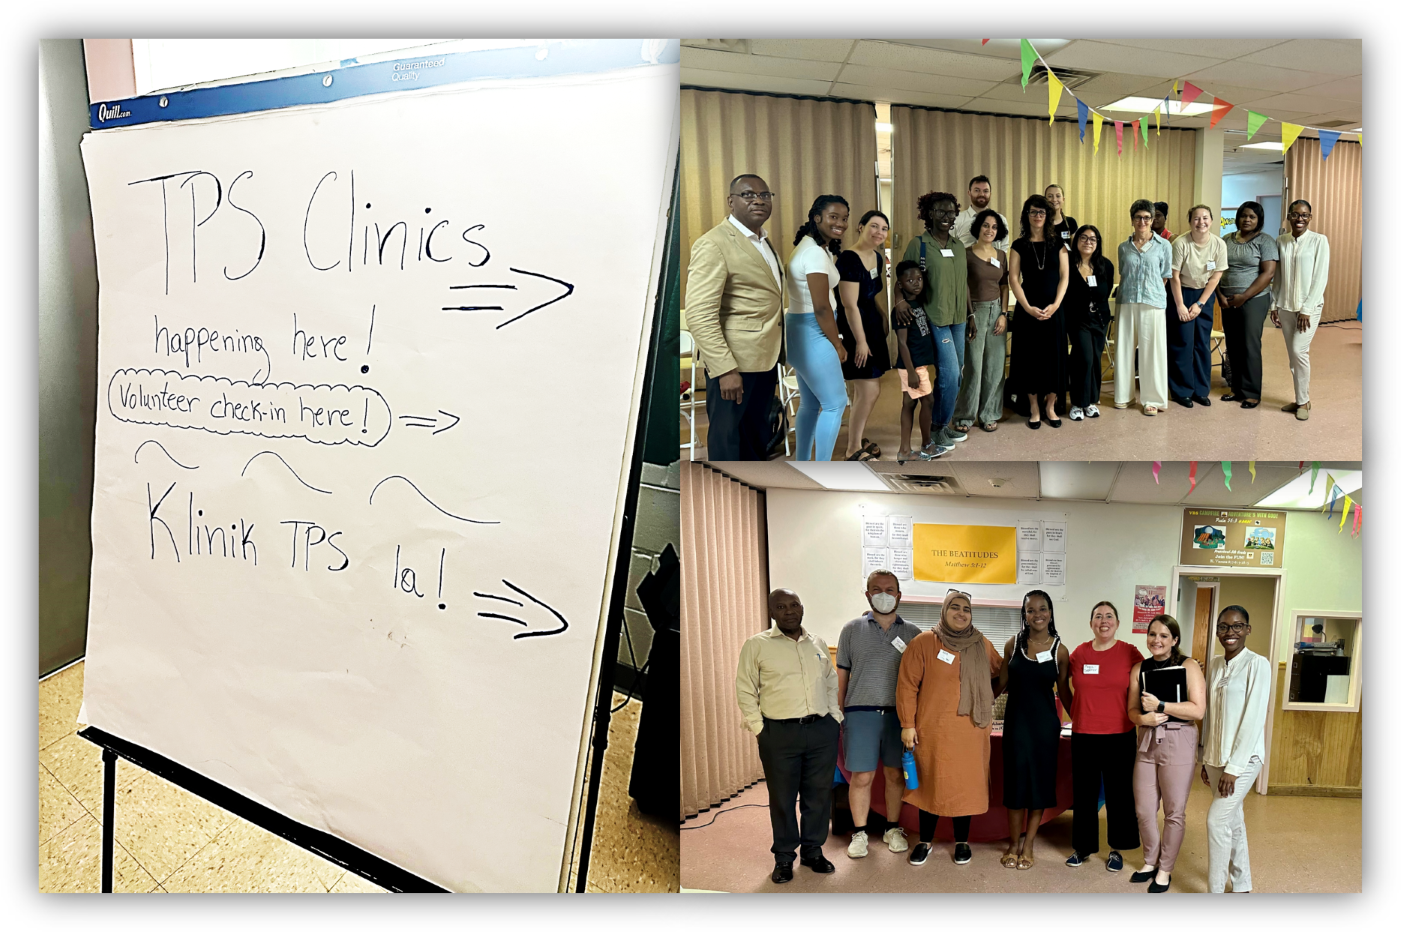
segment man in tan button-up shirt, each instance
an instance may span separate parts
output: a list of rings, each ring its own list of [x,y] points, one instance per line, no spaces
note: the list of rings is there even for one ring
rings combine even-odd
[[[801,843],[801,863],[819,873],[831,873],[836,867],[821,854],[828,833],[833,785],[842,713],[839,706],[837,677],[826,643],[802,629],[803,604],[792,590],[776,589],[769,595],[769,611],[774,627],[749,638],[742,647],[736,677],[736,698],[747,728],[758,737],[758,748],[767,783],[775,862],[772,881],[781,884],[791,880],[796,850]],[[801,801],[801,828],[794,808]]]
[[[763,225],[772,212],[772,194],[762,177],[746,173],[732,180],[728,196],[729,216],[692,244],[684,304],[687,324],[707,373],[706,393],[708,459],[713,460],[766,460],[770,434],[768,413],[777,383],[776,364],[780,357],[783,335],[783,267]]]

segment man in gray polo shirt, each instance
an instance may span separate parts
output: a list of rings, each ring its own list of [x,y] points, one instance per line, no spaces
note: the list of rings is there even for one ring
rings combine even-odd
[[[849,801],[855,828],[848,850],[849,857],[860,858],[868,854],[867,823],[875,772],[883,763],[887,820],[893,825],[898,822],[904,788],[900,726],[895,707],[897,681],[902,653],[920,630],[895,614],[901,594],[897,577],[879,569],[869,575],[865,593],[872,610],[845,624],[839,636],[837,654],[838,699],[844,713],[843,728],[845,759],[850,776]],[[892,852],[904,852],[908,847],[904,830],[894,825],[882,837]]]

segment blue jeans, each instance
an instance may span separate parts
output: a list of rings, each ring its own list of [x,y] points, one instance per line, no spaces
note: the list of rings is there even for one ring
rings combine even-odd
[[[848,402],[844,378],[836,351],[818,324],[815,314],[800,314],[788,313],[785,317],[787,362],[796,370],[800,399],[796,420],[797,460],[830,460],[840,430],[843,412]]]
[[[966,323],[959,323],[950,326],[934,327],[932,335],[936,351],[937,380],[934,389],[935,400],[932,423],[935,430],[947,425],[953,417],[960,387],[966,343]]]

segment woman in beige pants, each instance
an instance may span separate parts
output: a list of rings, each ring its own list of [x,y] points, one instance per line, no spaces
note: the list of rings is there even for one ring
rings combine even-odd
[[[1168,305],[1167,283],[1172,279],[1172,249],[1168,242],[1152,233],[1153,203],[1145,199],[1133,201],[1130,212],[1134,233],[1118,249],[1119,287],[1117,297],[1114,390],[1114,408],[1125,409],[1132,402],[1134,390],[1134,350],[1137,343],[1139,394],[1143,413],[1151,417],[1165,408],[1168,400],[1167,333],[1166,309]]]
[[[1301,199],[1289,204],[1287,221],[1291,230],[1276,240],[1280,258],[1272,288],[1271,320],[1283,329],[1295,390],[1295,402],[1283,406],[1282,411],[1295,414],[1298,420],[1308,420],[1311,405],[1309,390],[1310,373],[1309,348],[1321,316],[1327,282],[1330,257],[1327,237],[1308,229],[1312,214],[1310,202]]]
[[[1130,875],[1132,883],[1150,882],[1149,893],[1167,892],[1185,831],[1185,813],[1197,757],[1197,734],[1191,723],[1202,720],[1207,699],[1204,675],[1196,661],[1180,654],[1180,626],[1170,615],[1160,614],[1148,624],[1147,643],[1151,656],[1132,668],[1127,709],[1130,718],[1138,727],[1138,746],[1133,777],[1135,805],[1143,848],[1144,868]],[[1162,832],[1158,830],[1157,816],[1160,800],[1165,817]],[[1153,688],[1166,693],[1165,684],[1176,681],[1172,694],[1154,695]]]

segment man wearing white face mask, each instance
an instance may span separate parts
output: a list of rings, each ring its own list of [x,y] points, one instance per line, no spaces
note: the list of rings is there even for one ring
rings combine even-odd
[[[897,577],[879,569],[869,575],[865,594],[872,610],[845,624],[839,636],[837,652],[838,701],[843,709],[845,763],[850,774],[849,800],[855,827],[847,855],[856,859],[868,854],[867,824],[875,772],[883,766],[887,821],[891,824],[882,837],[892,852],[903,852],[909,847],[904,831],[898,825],[904,787],[901,757],[903,750],[894,700],[901,658],[906,646],[921,632],[896,614],[901,594]]]

